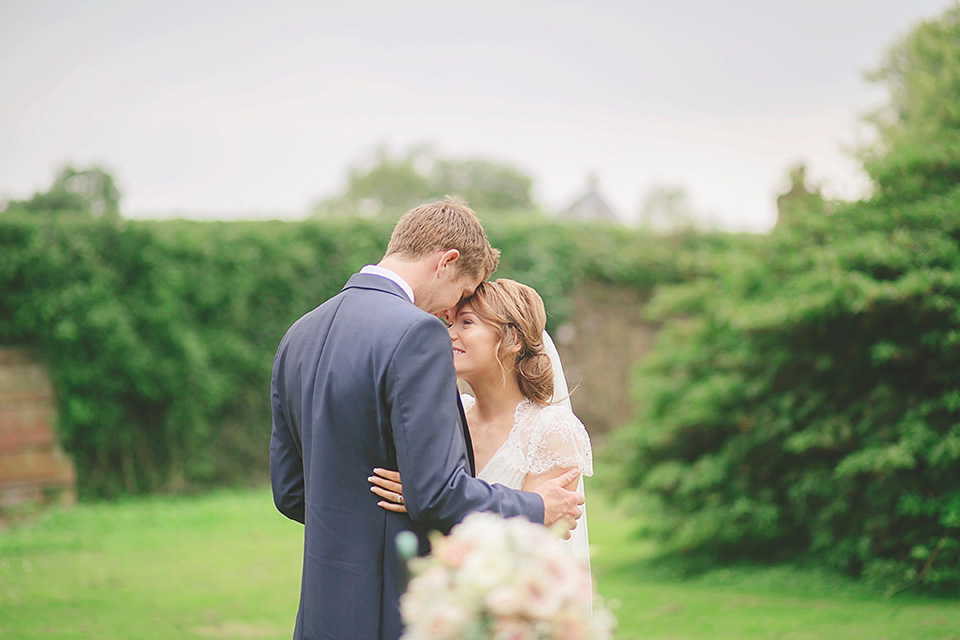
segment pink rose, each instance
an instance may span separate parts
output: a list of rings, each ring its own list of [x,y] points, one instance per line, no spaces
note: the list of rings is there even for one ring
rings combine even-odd
[[[551,627],[554,640],[587,640],[591,638],[590,631],[587,626],[587,620],[582,616],[575,616],[568,613],[551,622]]]
[[[538,570],[527,570],[518,580],[519,604],[527,615],[536,620],[548,620],[559,612],[563,601],[563,596],[558,591],[555,584],[551,582],[548,576]]]
[[[498,620],[493,630],[492,640],[534,640],[534,635],[530,623],[515,618]]]
[[[458,640],[470,622],[470,617],[465,608],[454,602],[448,601],[439,604],[430,610],[423,625],[418,628],[418,637],[433,640]]]
[[[465,557],[474,549],[474,545],[469,542],[450,537],[443,539],[441,544],[437,545],[433,550],[433,554],[440,562],[449,567],[455,569],[459,568],[462,564]]]
[[[521,612],[520,599],[516,589],[508,586],[500,586],[491,590],[486,596],[485,601],[486,609],[494,616],[500,618],[506,618],[517,615]]]

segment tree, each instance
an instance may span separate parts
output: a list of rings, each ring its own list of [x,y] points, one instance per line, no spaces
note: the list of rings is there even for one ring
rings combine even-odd
[[[536,208],[532,200],[531,193],[533,182],[531,178],[514,167],[487,160],[466,158],[468,159],[438,159],[430,179],[435,193],[457,193],[465,197],[474,209],[480,211],[504,212],[514,210],[528,210]]]
[[[391,155],[386,147],[382,145],[375,149],[370,158],[349,169],[345,188],[341,193],[320,201],[311,209],[314,216],[374,216],[383,215],[396,216],[421,203],[441,198],[448,193],[464,196],[472,208],[484,215],[537,209],[531,198],[533,180],[521,171],[508,165],[480,158],[441,158],[430,146],[418,145],[397,156]]]
[[[913,586],[950,589],[960,588],[960,397],[955,380],[960,366],[960,189],[956,188],[960,158],[957,94],[960,51],[957,47],[959,9],[950,9],[941,19],[922,23],[895,47],[882,75],[891,85],[891,103],[866,166],[878,189],[869,200],[841,205],[830,215],[802,217],[782,225],[747,251],[721,251],[705,261],[714,271],[691,282],[660,289],[648,307],[664,325],[653,352],[641,365],[638,384],[641,413],[615,444],[622,459],[623,482],[646,511],[644,526],[675,551],[708,553],[712,558],[745,557],[756,559],[817,558],[834,567],[888,584],[891,593]]]
[[[794,223],[801,222],[810,216],[825,215],[826,203],[818,187],[810,187],[807,182],[805,165],[801,163],[791,168],[788,174],[790,186],[788,190],[777,197],[777,226]]]
[[[957,99],[960,87],[960,6],[954,6],[937,18],[920,23],[904,38],[890,48],[882,65],[867,78],[884,86],[890,95],[887,106],[867,117],[877,130],[877,141],[862,151],[865,169],[872,180],[879,195],[889,200],[911,200],[935,194],[945,193],[960,183],[960,103]]]
[[[96,165],[82,170],[67,164],[58,171],[51,186],[47,191],[35,193],[29,200],[11,201],[7,204],[6,211],[11,212],[62,214],[76,214],[94,217],[113,218],[119,217],[119,203],[121,195],[112,175],[104,169]]]
[[[648,191],[640,208],[639,217],[639,225],[652,230],[661,231],[674,231],[689,228],[694,225],[694,216],[687,192],[683,187],[666,185],[655,185]]]

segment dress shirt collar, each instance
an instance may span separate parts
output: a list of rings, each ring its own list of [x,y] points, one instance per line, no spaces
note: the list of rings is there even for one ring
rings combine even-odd
[[[414,292],[408,283],[400,276],[391,270],[377,265],[366,265],[361,269],[360,273],[377,275],[389,279],[401,287],[411,303],[414,303]]]

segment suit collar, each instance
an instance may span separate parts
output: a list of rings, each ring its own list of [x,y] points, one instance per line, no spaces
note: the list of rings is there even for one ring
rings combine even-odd
[[[343,287],[343,291],[353,288],[372,290],[379,291],[397,296],[410,303],[410,301],[406,294],[398,284],[383,276],[367,273],[355,273]]]
[[[402,278],[399,274],[391,270],[378,265],[370,265],[364,266],[359,273],[363,274],[367,273],[384,277],[398,284],[411,302],[416,303],[414,291],[407,281]]]

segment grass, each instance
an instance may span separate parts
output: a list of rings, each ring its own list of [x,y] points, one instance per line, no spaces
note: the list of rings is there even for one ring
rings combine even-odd
[[[601,594],[622,603],[616,612],[620,622],[617,638],[642,640],[748,640],[753,639],[812,640],[960,640],[960,600],[902,594],[892,599],[885,598],[882,590],[817,568],[786,565],[717,567],[691,576],[685,563],[658,558],[653,543],[632,539],[620,513],[603,501],[593,501],[589,515],[594,574]]]
[[[273,508],[268,490],[223,492],[188,498],[152,498],[117,504],[82,505],[73,509],[50,512],[26,527],[0,534],[0,636],[27,640],[33,638],[116,638],[120,639],[235,638],[290,638],[297,605],[303,528],[279,515]]]
[[[0,638],[188,639],[193,638],[289,639],[297,607],[302,539],[301,527],[275,512],[267,489],[217,492],[195,497],[152,498],[113,504],[94,504],[50,511],[27,523],[0,533]],[[589,519],[591,541],[595,549],[593,568],[602,595],[620,601],[618,638],[652,640],[749,639],[960,640],[960,601],[903,596],[888,600],[868,587],[813,570],[796,567],[742,567],[713,570],[681,579],[682,566],[656,560],[654,545],[631,537],[629,522],[598,494],[592,497]]]

